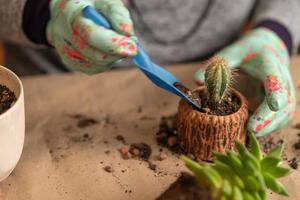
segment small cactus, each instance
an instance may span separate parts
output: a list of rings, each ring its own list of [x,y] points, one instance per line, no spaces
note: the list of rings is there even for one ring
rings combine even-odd
[[[291,173],[291,169],[282,167],[282,154],[283,148],[282,146],[278,146],[271,150],[270,150],[268,154],[264,156],[260,147],[260,145],[253,133],[250,136],[250,148],[249,150],[239,142],[236,142],[236,147],[238,151],[238,154],[230,150],[225,153],[227,154],[215,153],[214,164],[206,163],[198,163],[182,155],[181,158],[189,169],[194,173],[200,184],[209,188],[215,200],[267,200],[267,188],[278,194],[286,196],[289,195],[285,187],[278,180],[279,178],[287,176]]]
[[[207,88],[208,96],[209,100],[215,105],[218,105],[222,100],[226,94],[228,90],[231,80],[232,76],[232,72],[230,68],[228,67],[228,63],[224,58],[220,57],[216,57],[212,59],[212,61],[207,68],[205,74],[205,84]]]

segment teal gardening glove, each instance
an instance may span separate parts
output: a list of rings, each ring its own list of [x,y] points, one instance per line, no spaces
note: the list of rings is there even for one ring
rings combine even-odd
[[[136,55],[137,49],[133,36],[134,34],[132,22],[128,11],[121,1],[122,0],[51,0],[50,4],[51,18],[47,26],[47,36],[49,43],[55,47],[64,64],[72,70],[80,71],[89,74],[95,74],[110,69],[112,64],[126,57]],[[115,31],[109,30],[97,25],[90,20],[83,17],[82,10],[87,6],[91,6],[103,13],[112,25]]]
[[[260,28],[251,31],[243,36],[240,40],[220,51],[216,56],[220,56],[228,60],[230,68],[236,68],[238,67],[254,78],[262,82],[264,86],[265,94],[265,99],[250,118],[248,124],[248,130],[256,133],[257,136],[264,136],[287,124],[295,114],[295,92],[292,79],[289,70],[289,57],[287,49],[281,39],[274,33],[272,31],[265,28]],[[204,70],[200,69],[195,75],[196,81],[203,82],[204,80]]]

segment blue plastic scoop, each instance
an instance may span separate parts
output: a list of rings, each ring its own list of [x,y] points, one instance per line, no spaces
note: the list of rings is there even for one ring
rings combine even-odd
[[[160,66],[152,62],[150,58],[139,43],[137,45],[138,49],[138,53],[134,58],[133,56],[133,61],[138,68],[143,71],[143,72],[153,83],[159,87],[164,89],[186,100],[194,106],[199,109],[201,109],[198,104],[191,99],[185,92],[191,91],[186,87],[179,81],[178,81],[176,77],[166,70]],[[88,5],[83,11],[83,15],[87,18],[91,20],[98,25],[102,26],[108,29],[112,29],[112,27],[103,15],[92,7]]]

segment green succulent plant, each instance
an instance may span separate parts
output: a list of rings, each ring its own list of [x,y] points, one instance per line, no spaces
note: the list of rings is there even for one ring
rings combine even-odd
[[[207,88],[208,97],[211,101],[212,103],[216,105],[220,103],[227,92],[232,78],[232,70],[228,67],[228,63],[224,58],[220,57],[216,57],[214,58],[213,58],[211,63],[208,66],[205,72],[205,84]]]
[[[250,148],[249,150],[239,142],[236,142],[236,147],[238,151],[238,154],[232,151],[227,151],[226,154],[215,153],[215,159],[213,164],[205,163],[199,163],[192,160],[185,156],[180,157],[189,169],[194,173],[200,184],[207,186],[210,190],[214,200],[267,200],[266,190],[269,189],[278,194],[287,196],[289,195],[286,189],[277,179],[286,176],[290,173],[290,169],[282,167],[282,163],[281,156],[283,147],[279,146],[273,149],[265,156],[263,156],[260,146],[254,134],[251,134],[250,139]]]

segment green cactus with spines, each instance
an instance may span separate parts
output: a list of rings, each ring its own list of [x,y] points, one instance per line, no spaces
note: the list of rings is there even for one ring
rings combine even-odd
[[[208,66],[205,72],[205,84],[207,88],[208,97],[211,102],[212,102],[214,106],[218,105],[222,100],[228,91],[231,82],[232,76],[232,70],[228,67],[228,63],[224,58],[220,57],[214,57]]]
[[[281,157],[283,147],[279,146],[270,151],[266,156],[263,156],[260,146],[254,134],[250,134],[250,150],[237,141],[236,146],[238,154],[232,151],[227,151],[226,154],[219,153],[215,153],[214,164],[203,163],[199,163],[192,160],[185,156],[181,156],[181,158],[189,169],[193,172],[201,185],[206,186],[210,189],[212,196],[214,200],[267,200],[266,191],[269,189],[276,193],[286,196],[288,196],[288,192],[285,188],[277,179],[288,175],[292,171],[289,169],[281,166],[282,162]]]

